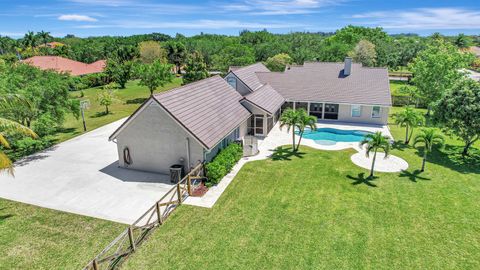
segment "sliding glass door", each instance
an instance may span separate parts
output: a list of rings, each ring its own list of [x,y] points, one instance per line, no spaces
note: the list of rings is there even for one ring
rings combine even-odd
[[[339,105],[340,104],[329,104],[327,103],[325,104],[324,119],[332,120],[336,120],[338,119]]]

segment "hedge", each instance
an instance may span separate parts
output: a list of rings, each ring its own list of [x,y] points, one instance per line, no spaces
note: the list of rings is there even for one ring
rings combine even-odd
[[[240,160],[243,155],[243,150],[241,145],[237,143],[232,143],[224,149],[220,151],[220,153],[214,158],[212,162],[208,163],[206,167],[208,182],[214,185],[219,183],[222,178],[229,173],[235,164]]]

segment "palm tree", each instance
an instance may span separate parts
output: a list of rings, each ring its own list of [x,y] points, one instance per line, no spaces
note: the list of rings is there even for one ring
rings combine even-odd
[[[409,142],[413,134],[413,131],[415,127],[420,125],[423,124],[423,118],[422,114],[416,111],[412,108],[411,107],[407,107],[402,111],[394,115],[395,119],[395,123],[400,126],[406,128],[405,140],[405,144],[409,144]]]
[[[371,171],[369,177],[371,179],[374,175],[374,168],[377,152],[380,148],[381,149],[383,150],[385,154],[385,158],[387,158],[389,154],[390,150],[390,145],[389,138],[388,136],[384,136],[381,132],[377,131],[378,132],[368,134],[364,136],[364,139],[360,142],[360,146],[362,147],[367,144],[366,153],[367,158],[369,158],[370,152],[374,151],[374,154],[372,162]]]
[[[300,109],[298,110],[297,111],[298,121],[296,127],[298,128],[299,132],[299,141],[297,145],[296,151],[299,149],[301,141],[302,138],[306,127],[308,127],[312,130],[316,130],[316,127],[317,117],[309,115],[308,114],[304,109]]]
[[[443,147],[445,141],[443,135],[440,134],[436,129],[432,128],[425,128],[420,131],[420,132],[414,139],[414,146],[420,143],[424,144],[424,149],[422,165],[421,172],[425,171],[425,166],[427,158],[427,154],[432,151],[434,145],[437,145],[439,147]]]
[[[32,130],[16,122],[0,117],[0,145],[6,148],[10,148],[10,145],[8,141],[5,137],[6,133],[10,132],[13,133],[20,133],[31,137],[36,139],[37,136]],[[14,171],[12,162],[8,156],[4,152],[0,150],[0,171],[6,171],[13,176]]]
[[[25,35],[23,39],[23,44],[24,48],[29,48],[29,47],[33,49],[34,46],[36,45],[37,39],[33,31],[28,31]]]
[[[292,129],[292,151],[295,151],[296,147],[295,146],[295,128],[298,124],[299,120],[298,113],[294,110],[290,108],[287,108],[283,113],[280,118],[280,128],[283,128],[285,125],[287,128],[287,132],[290,132],[291,127]]]
[[[51,32],[46,32],[42,30],[43,31],[38,32],[37,35],[43,42],[44,45],[46,46],[50,38],[51,38],[50,33]]]

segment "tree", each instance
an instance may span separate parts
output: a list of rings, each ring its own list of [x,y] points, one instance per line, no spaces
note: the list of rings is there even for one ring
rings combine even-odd
[[[107,115],[110,113],[109,108],[109,106],[113,104],[115,98],[115,94],[113,89],[109,86],[107,86],[100,92],[99,92],[97,96],[97,100],[98,100],[100,105],[105,107],[105,111],[104,114]]]
[[[419,144],[423,144],[424,146],[423,160],[422,163],[421,172],[424,172],[425,168],[425,164],[427,159],[427,154],[431,152],[432,152],[432,150],[434,145],[441,147],[444,145],[444,137],[440,134],[438,133],[436,129],[432,128],[424,128],[418,133],[414,139],[414,146],[418,145]]]
[[[306,128],[308,127],[312,130],[316,130],[316,127],[317,117],[309,115],[303,108],[296,110],[296,112],[298,119],[296,126],[298,130],[299,134],[299,140],[296,148],[295,151],[298,151],[304,133]]]
[[[165,43],[165,48],[167,52],[167,56],[170,63],[174,64],[176,68],[177,73],[181,75],[181,67],[184,63],[186,59],[187,54],[185,45],[183,43],[175,41],[169,41]]]
[[[24,36],[24,37],[22,41],[24,48],[28,48],[33,49],[33,47],[35,47],[37,43],[37,38],[33,31],[28,31]]]
[[[403,111],[399,112],[394,115],[395,121],[396,124],[402,127],[405,127],[406,131],[405,138],[405,144],[409,144],[409,142],[413,134],[414,128],[422,124],[423,122],[423,118],[422,114],[410,107],[406,107]],[[409,131],[410,128],[410,133]]]
[[[186,72],[183,77],[183,83],[186,84],[207,78],[209,75],[206,64],[205,63],[202,55],[198,52],[193,52],[189,57],[186,65],[185,72]]]
[[[42,31],[37,33],[37,35],[45,46],[46,46],[46,45],[52,37],[50,36],[50,32],[46,32],[42,30]]]
[[[473,40],[468,36],[464,35],[466,34],[461,33],[455,38],[453,43],[459,48],[463,49],[468,48],[473,45]]]
[[[287,54],[283,53],[281,53],[267,59],[265,63],[266,67],[271,71],[276,72],[283,72],[287,66],[292,64],[293,63],[293,59]]]
[[[139,85],[147,86],[149,89],[152,96],[153,92],[160,86],[164,86],[166,82],[167,83],[173,81],[173,75],[171,74],[171,70],[172,66],[168,64],[162,64],[159,60],[155,60],[152,64],[144,64],[139,66],[137,72],[138,77],[140,80]]]
[[[377,131],[376,133],[370,134],[365,135],[363,140],[359,143],[362,148],[365,144],[367,146],[366,151],[366,155],[368,159],[372,151],[374,154],[372,161],[371,169],[370,173],[369,178],[372,178],[374,175],[374,168],[376,159],[377,151],[380,149],[384,151],[385,157],[386,158],[388,157],[390,150],[390,145],[389,138],[388,136],[384,136],[381,132]]]
[[[124,89],[126,84],[131,77],[132,75],[133,63],[130,61],[122,62],[112,59],[107,60],[107,65],[105,70],[106,74],[110,77],[111,81],[115,82],[119,85],[121,89]]]
[[[159,60],[160,62],[165,63],[167,62],[167,53],[165,49],[163,49],[159,43],[155,41],[143,41],[145,42],[140,42],[138,46],[139,48],[140,59],[143,63],[150,64],[154,62],[155,60]]]
[[[0,117],[0,146],[6,148],[10,148],[10,144],[6,138],[6,133],[16,133],[25,135],[33,138],[37,138],[37,135],[30,129],[20,124],[10,120]],[[5,171],[13,176],[14,174],[13,164],[9,157],[3,152],[0,147],[0,172]]]
[[[296,151],[295,136],[295,128],[298,124],[300,120],[298,115],[296,111],[290,108],[287,108],[282,114],[280,118],[280,128],[287,127],[287,132],[290,132],[290,129],[292,129],[292,151]]]
[[[20,94],[6,94],[0,98],[0,112],[9,119],[13,119],[17,122],[22,124],[28,127],[30,127],[32,121],[36,119],[39,113],[39,111],[35,103],[24,96]]]
[[[243,66],[255,63],[255,56],[252,48],[245,45],[234,44],[223,48],[220,52],[213,57],[213,64],[215,68],[221,71],[227,71],[230,66]]]
[[[451,89],[455,82],[464,76],[460,69],[468,66],[473,60],[473,55],[460,52],[456,47],[441,40],[437,40],[430,44],[424,51],[420,52],[409,66],[414,75],[412,82],[417,86],[418,90],[428,107],[427,115],[430,115],[431,108],[435,102],[439,100],[442,95],[449,89]]]
[[[480,139],[480,83],[470,79],[462,79],[455,84],[436,104],[433,119],[436,122],[443,125],[445,133],[452,135],[455,135],[462,139],[465,145],[462,154],[464,156],[468,155],[469,148],[478,140]]]
[[[353,59],[356,62],[362,63],[365,67],[366,66],[370,67],[375,66],[376,62],[377,54],[375,50],[375,45],[372,43],[366,40],[361,40],[355,47],[353,51],[349,54]]]

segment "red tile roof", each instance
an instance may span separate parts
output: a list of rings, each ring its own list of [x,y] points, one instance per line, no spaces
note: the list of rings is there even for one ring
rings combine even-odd
[[[54,70],[58,72],[65,72],[69,73],[74,76],[78,76],[83,75],[103,72],[106,65],[106,60],[100,60],[93,63],[89,64],[84,63],[61,57],[57,56],[35,56],[22,61],[43,70]]]

